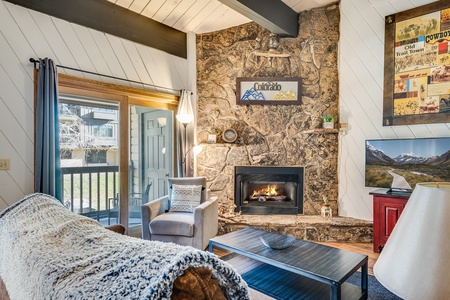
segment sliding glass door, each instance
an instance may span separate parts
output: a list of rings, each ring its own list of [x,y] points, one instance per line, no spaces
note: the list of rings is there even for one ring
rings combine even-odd
[[[117,102],[62,94],[59,98],[59,124],[63,197],[63,204],[72,211],[98,220],[102,225],[109,225],[119,223],[119,147],[120,143],[119,128],[119,107]]]
[[[59,74],[60,105],[61,151],[63,163],[64,204],[74,212],[96,219],[103,225],[120,223],[128,229],[141,224],[141,208],[142,204],[167,194],[166,178],[174,175],[175,150],[174,145],[174,116],[178,103],[178,96],[147,91],[68,76]]]

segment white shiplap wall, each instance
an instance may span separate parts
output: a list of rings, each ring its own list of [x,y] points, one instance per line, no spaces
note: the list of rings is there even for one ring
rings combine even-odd
[[[173,56],[158,50],[120,38],[71,23],[0,0],[0,158],[10,158],[12,168],[8,171],[0,171],[0,210],[14,203],[25,195],[33,192],[34,186],[34,156],[33,70],[33,65],[28,61],[30,57],[37,58],[52,58],[56,64],[137,81],[175,90],[184,89],[193,89],[188,77],[196,72],[189,69],[188,60]],[[59,68],[58,72],[97,80],[112,81],[93,75],[85,75],[79,72],[69,71]],[[176,91],[159,89],[163,92],[177,93]],[[125,81],[115,81],[114,83],[126,85]],[[143,85],[133,85],[142,89]]]
[[[373,219],[372,197],[368,194],[374,188],[366,188],[364,182],[364,158],[365,152],[364,143],[366,139],[414,138],[435,137],[450,137],[450,123],[407,126],[398,126],[382,127],[382,118],[384,55],[384,16],[433,2],[428,0],[341,0],[341,28],[339,56],[340,100],[340,121],[349,123],[348,134],[344,136],[340,135],[339,154],[339,207],[340,215],[369,220]]]

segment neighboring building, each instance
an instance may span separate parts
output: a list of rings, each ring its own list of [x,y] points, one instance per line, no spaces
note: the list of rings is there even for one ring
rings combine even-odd
[[[62,167],[88,166],[97,165],[118,165],[119,161],[118,146],[118,110],[116,109],[81,105],[63,102],[59,106],[60,134],[61,162]]]

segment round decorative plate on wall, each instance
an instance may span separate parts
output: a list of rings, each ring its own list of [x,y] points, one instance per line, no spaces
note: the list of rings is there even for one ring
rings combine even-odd
[[[228,128],[223,133],[223,140],[226,142],[230,143],[234,142],[237,138],[237,133],[234,129]]]

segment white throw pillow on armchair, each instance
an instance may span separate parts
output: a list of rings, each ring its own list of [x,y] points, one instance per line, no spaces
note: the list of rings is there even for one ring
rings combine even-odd
[[[170,203],[170,211],[185,212],[193,212],[195,208],[199,205],[201,201],[202,187],[201,185],[179,185],[173,184],[171,188],[172,190],[172,195]]]

